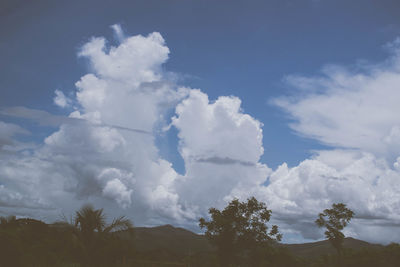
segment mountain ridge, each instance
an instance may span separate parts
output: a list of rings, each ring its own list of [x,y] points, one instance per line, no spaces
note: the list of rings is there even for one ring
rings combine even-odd
[[[184,228],[173,226],[168,224],[154,227],[135,227],[135,244],[137,250],[141,252],[146,252],[158,250],[164,250],[174,254],[205,253],[214,251],[215,249],[209,242],[204,235],[197,234]],[[306,258],[311,258],[320,256],[326,254],[331,254],[336,253],[335,249],[331,246],[329,240],[324,240],[320,241],[295,244],[290,244],[280,243],[278,246],[285,248],[291,252],[295,256]],[[383,248],[383,245],[376,244],[372,244],[368,242],[350,237],[346,237],[343,244],[345,249],[359,250],[365,248]]]

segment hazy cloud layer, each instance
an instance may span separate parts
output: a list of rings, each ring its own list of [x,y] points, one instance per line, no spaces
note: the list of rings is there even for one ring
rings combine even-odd
[[[67,124],[73,124],[77,125],[82,124],[89,124],[94,127],[107,127],[139,133],[146,134],[153,134],[149,131],[147,131],[136,129],[115,125],[110,125],[102,123],[98,120],[91,121],[87,119],[78,112],[77,111],[73,112],[68,116],[54,115],[45,111],[18,106],[14,107],[3,108],[0,112],[1,115],[5,115],[10,117],[14,117],[32,120],[43,126],[59,126]]]
[[[7,147],[12,147],[18,144],[18,142],[14,140],[14,137],[19,134],[23,134],[25,135],[30,133],[26,130],[17,125],[11,123],[7,123],[0,121],[0,151],[6,148]]]
[[[198,89],[179,87],[163,69],[163,65],[169,58],[169,50],[159,32],[144,36],[125,36],[119,25],[112,26],[119,43],[111,47],[104,38],[94,37],[82,47],[78,55],[88,60],[91,70],[76,82],[76,91],[67,97],[59,90],[55,91],[54,103],[70,113],[65,116],[56,116],[44,111],[18,107],[2,109],[2,115],[34,120],[40,124],[53,126],[57,129],[36,146],[18,142],[17,135],[30,133],[15,124],[0,122],[0,215],[15,214],[51,220],[59,219],[60,214],[70,214],[84,203],[91,202],[100,207],[104,207],[111,216],[124,214],[133,219],[136,224],[150,224],[173,223],[194,228],[198,218],[206,215],[209,207],[222,207],[234,197],[244,199],[253,195],[266,202],[273,211],[273,220],[280,225],[284,233],[296,234],[306,239],[323,238],[313,223],[318,213],[335,202],[346,202],[356,213],[356,219],[346,231],[354,237],[377,242],[400,241],[397,223],[400,218],[400,152],[399,88],[400,76],[400,59],[396,42],[391,45],[392,57],[382,64],[358,66],[351,71],[343,67],[326,67],[320,77],[288,77],[287,81],[297,90],[292,96],[275,99],[274,103],[287,112],[293,120],[292,127],[297,133],[334,146],[332,150],[315,152],[315,156],[289,168],[285,162],[274,171],[259,160],[264,152],[262,123],[241,110],[241,99],[233,96],[221,96],[211,101],[207,94]],[[181,176],[166,159],[161,158],[155,140],[161,131],[167,131],[172,127],[177,128],[179,143],[178,150],[184,161],[186,171]]]

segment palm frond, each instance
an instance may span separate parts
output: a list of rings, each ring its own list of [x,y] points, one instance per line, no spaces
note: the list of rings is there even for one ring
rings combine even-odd
[[[91,232],[95,230],[99,232],[103,231],[103,230],[105,226],[105,216],[103,212],[103,209],[99,209],[97,210],[91,205],[84,205],[80,210],[76,212],[74,221],[75,223],[76,228],[77,227],[82,231],[87,231]]]
[[[128,230],[133,228],[133,226],[130,220],[125,218],[125,216],[121,216],[121,217],[114,219],[112,223],[104,229],[104,232],[107,233],[111,232],[124,230]]]

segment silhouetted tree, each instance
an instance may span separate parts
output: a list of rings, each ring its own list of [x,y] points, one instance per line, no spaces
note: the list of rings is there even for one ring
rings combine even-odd
[[[253,196],[245,202],[241,202],[237,199],[232,200],[225,209],[221,211],[215,208],[210,208],[209,213],[211,216],[211,221],[207,221],[203,218],[200,218],[199,223],[200,227],[207,229],[205,233],[206,237],[217,247],[219,260],[221,266],[228,266],[232,263],[237,263],[244,259],[248,264],[252,261],[257,261],[257,255],[252,254],[260,250],[258,249],[267,245],[272,242],[280,241],[282,236],[279,232],[277,226],[274,224],[269,232],[266,224],[270,219],[272,210],[268,210],[264,202],[259,202]]]
[[[342,203],[336,203],[338,204],[333,204],[331,209],[326,209],[321,213],[319,214],[319,218],[314,222],[320,227],[326,227],[325,235],[327,239],[331,242],[332,246],[336,249],[339,255],[341,254],[343,241],[345,236],[341,231],[343,230],[354,216],[354,212],[346,207],[346,205]]]
[[[107,224],[102,209],[97,210],[90,206],[85,206],[76,212],[75,216],[70,223],[64,222],[59,222],[51,224],[47,224],[41,221],[28,218],[0,217],[0,266],[11,266],[15,267],[36,266],[79,266],[83,267],[94,266],[126,266],[128,258],[133,252],[133,241],[131,233],[132,225],[129,220],[122,217],[113,220],[111,224]]]
[[[77,230],[78,236],[82,243],[86,254],[85,261],[87,265],[96,263],[96,259],[99,263],[99,254],[106,255],[103,253],[111,252],[109,244],[112,244],[115,248],[119,243],[119,238],[112,234],[112,232],[128,230],[130,233],[133,228],[131,221],[122,216],[113,220],[111,224],[106,225],[106,218],[103,209],[95,209],[90,205],[86,205],[76,212],[74,219],[74,224]],[[106,264],[105,260],[101,260],[102,264]]]
[[[5,227],[15,224],[17,221],[16,216],[8,216],[6,217],[0,216],[0,227]]]

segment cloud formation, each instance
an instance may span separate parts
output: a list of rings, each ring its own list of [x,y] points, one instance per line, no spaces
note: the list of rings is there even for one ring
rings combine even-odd
[[[25,135],[30,133],[26,130],[17,125],[11,123],[7,123],[0,121],[0,151],[6,148],[7,147],[11,148],[10,147],[14,146],[19,143],[13,138],[17,135],[19,134],[23,134]]]
[[[60,91],[56,91],[55,103],[61,107],[72,108],[67,105],[73,101],[75,108],[68,116],[56,116],[44,111],[18,107],[7,108],[2,110],[3,115],[34,120],[40,124],[58,127],[57,131],[46,137],[40,147],[16,156],[11,155],[0,163],[4,168],[0,171],[3,196],[10,200],[17,199],[21,204],[28,197],[24,203],[35,203],[43,209],[42,215],[48,219],[57,219],[60,213],[71,213],[85,202],[91,202],[104,207],[112,213],[122,212],[121,207],[140,218],[137,223],[146,223],[163,210],[153,202],[169,203],[171,209],[177,209],[177,198],[169,189],[170,184],[176,175],[170,164],[158,156],[158,150],[154,143],[157,132],[165,123],[161,116],[174,107],[186,93],[186,89],[180,89],[164,78],[161,66],[168,58],[169,51],[159,33],[154,33],[147,36],[135,36],[123,39],[117,47],[106,45],[105,38],[94,38],[82,47],[79,55],[88,59],[92,72],[84,76],[76,83],[75,99],[68,100]],[[9,132],[3,139],[9,143],[11,137],[22,130],[15,125],[6,125]],[[21,208],[28,209],[30,206],[19,204]],[[25,215],[34,214],[28,210],[24,210]],[[1,211],[5,213],[13,211]]]
[[[344,202],[356,212],[356,218],[346,230],[352,236],[375,242],[399,241],[396,236],[400,214],[400,188],[398,184],[400,177],[400,122],[397,115],[399,110],[400,55],[397,42],[391,44],[392,57],[381,64],[357,66],[354,71],[338,66],[324,68],[321,76],[310,77],[290,76],[285,80],[298,90],[293,95],[272,101],[292,118],[291,128],[299,134],[333,146],[331,150],[316,151],[314,156],[293,167],[284,163],[274,171],[260,161],[263,152],[263,124],[241,109],[241,100],[234,96],[221,96],[211,101],[207,94],[198,89],[179,87],[162,68],[169,56],[169,49],[160,33],[127,37],[118,25],[112,25],[119,44],[113,47],[102,37],[94,37],[81,48],[79,55],[89,61],[90,72],[77,80],[75,94],[68,97],[56,89],[55,104],[71,112],[64,116],[56,116],[44,111],[18,107],[2,109],[1,115],[34,120],[42,125],[52,126],[57,129],[35,147],[18,141],[17,135],[30,133],[15,124],[0,122],[0,215],[14,214],[52,220],[59,219],[59,214],[71,214],[87,201],[103,208],[112,216],[125,214],[138,225],[151,225],[171,223],[194,228],[200,216],[206,216],[209,207],[222,207],[234,197],[244,199],[253,195],[265,202],[273,212],[273,220],[280,225],[284,233],[296,234],[306,239],[316,239],[324,237],[313,223],[318,213],[335,202]],[[155,141],[163,131],[167,131],[174,126],[178,133],[178,150],[185,166],[185,173],[179,175],[169,161],[161,157]]]
[[[400,214],[400,188],[398,184],[400,177],[398,166],[399,148],[399,127],[400,71],[399,41],[395,41],[390,46],[391,57],[386,61],[379,64],[356,65],[353,70],[340,66],[329,66],[324,68],[320,77],[289,76],[286,80],[294,89],[294,94],[271,101],[288,113],[292,121],[290,127],[300,135],[317,140],[336,149],[325,151],[316,151],[314,156],[291,168],[283,164],[271,174],[269,186],[261,190],[273,210],[277,212],[282,220],[308,238],[316,238],[321,233],[315,232],[308,234],[301,225],[293,223],[300,217],[305,218],[310,217],[309,222],[318,212],[336,202],[345,202],[356,212],[356,218],[347,230],[352,236],[375,242],[400,241],[392,234],[397,231]]]
[[[266,165],[259,162],[260,158],[263,153],[262,138],[262,125],[259,121],[244,113],[240,107],[241,103],[240,99],[236,97],[220,97],[214,102],[210,102],[207,95],[199,90],[191,90],[188,97],[176,106],[176,116],[172,118],[172,125],[178,129],[179,145],[179,151],[185,163],[186,174],[176,181],[176,187],[180,197],[194,209],[205,215],[209,207],[214,206],[222,207],[230,199],[241,196],[232,194],[236,187],[244,189],[253,187],[265,181],[270,170]]]
[[[400,41],[396,40],[389,45],[391,56],[387,61],[377,64],[358,64],[351,68],[340,66],[328,66],[322,69],[322,75],[313,77],[289,76],[286,80],[290,85],[297,89],[295,94],[288,97],[282,97],[274,100],[275,104],[285,110],[293,120],[291,127],[300,135],[315,139],[323,143],[336,147],[361,149],[382,156],[397,156],[400,146],[400,117],[397,115],[400,111],[399,101],[400,97],[400,91],[399,87],[400,81]]]
[[[55,90],[55,92],[56,96],[53,99],[54,103],[58,106],[62,108],[66,108],[67,107],[71,104],[71,100],[65,96],[63,92],[59,90]]]
[[[56,131],[44,139],[40,147],[24,154],[8,158],[0,163],[9,167],[2,169],[2,191],[9,201],[17,198],[21,208],[29,209],[29,205],[23,205],[24,196],[29,196],[24,203],[34,203],[43,209],[43,216],[54,219],[56,209],[59,213],[70,213],[86,201],[104,207],[112,213],[117,211],[132,214],[135,222],[141,224],[156,224],[170,222],[193,225],[199,216],[203,216],[212,204],[222,205],[233,188],[249,181],[241,181],[251,176],[264,180],[269,169],[258,161],[263,152],[261,123],[247,115],[240,108],[240,100],[235,97],[221,97],[214,103],[210,103],[206,94],[200,91],[177,86],[161,68],[168,58],[169,50],[159,32],[147,35],[121,38],[118,46],[109,46],[104,38],[93,38],[81,48],[79,56],[87,58],[91,67],[91,73],[84,75],[76,84],[75,99],[67,99],[61,91],[56,90],[55,103],[61,107],[74,110],[67,116],[57,116],[44,111],[20,107],[3,108],[2,115],[33,120],[40,124],[56,127]],[[157,136],[167,124],[178,129],[180,141],[179,151],[184,159],[187,172],[178,176],[171,163],[160,157],[155,142]],[[217,186],[217,181],[224,189],[222,194],[215,190],[212,198],[205,198],[200,192]],[[8,140],[21,129],[14,127],[14,131],[8,135]],[[190,194],[194,187],[198,186],[198,193]],[[193,121],[198,121],[198,128],[193,128]],[[168,118],[172,111],[176,116]],[[26,215],[34,213],[25,211]],[[121,28],[113,27],[115,31]],[[118,30],[117,35],[122,36]]]

